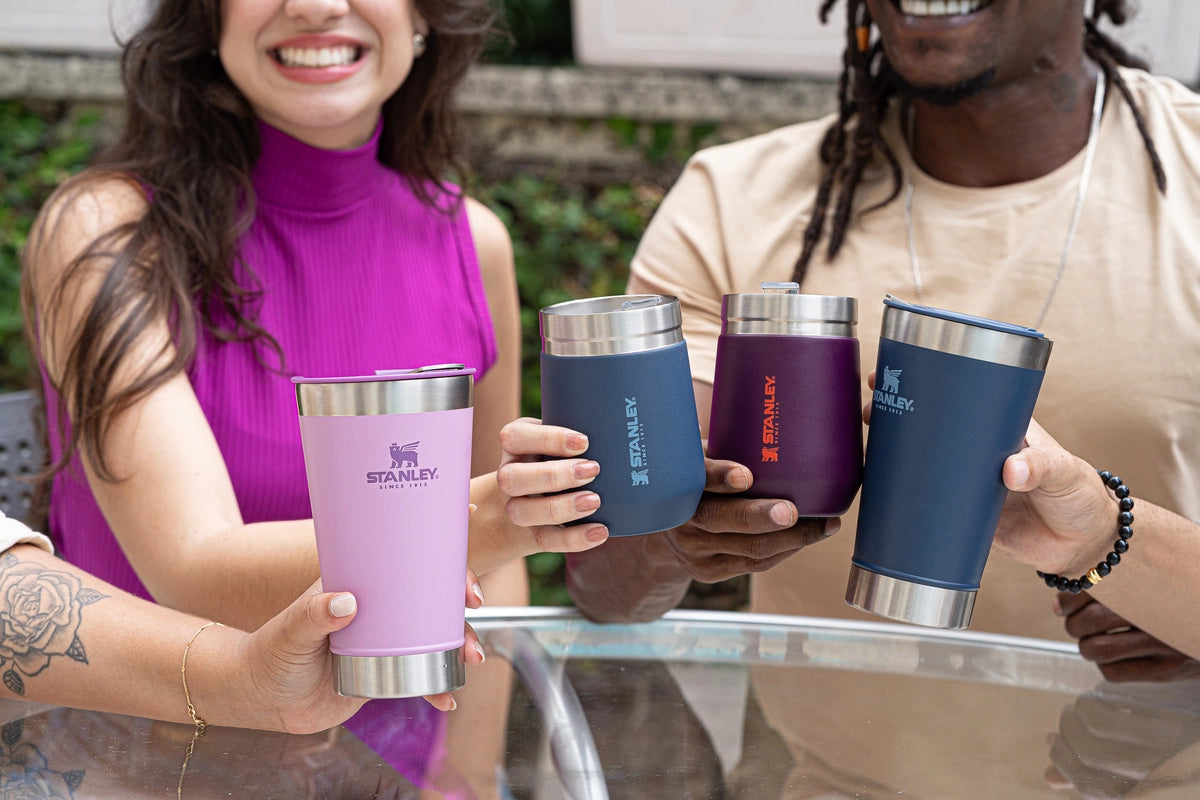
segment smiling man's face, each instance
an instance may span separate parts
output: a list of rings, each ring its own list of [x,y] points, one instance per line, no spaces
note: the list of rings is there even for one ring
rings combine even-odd
[[[1051,65],[1066,63],[1066,59],[1079,57],[1083,35],[1083,0],[866,0],[866,4],[880,33],[889,64],[914,93],[932,101],[944,103],[979,92],[989,86],[1022,80]]]

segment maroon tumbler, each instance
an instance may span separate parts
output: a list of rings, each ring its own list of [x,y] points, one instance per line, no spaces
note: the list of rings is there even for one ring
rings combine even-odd
[[[762,283],[763,293],[725,294],[722,303],[722,331],[718,343],[708,444],[709,457],[737,461],[750,469],[755,479],[747,496],[788,499],[795,504],[801,517],[830,517],[842,515],[851,504],[862,480],[863,448],[860,359],[856,335],[857,305],[856,298],[800,294],[796,283]]]

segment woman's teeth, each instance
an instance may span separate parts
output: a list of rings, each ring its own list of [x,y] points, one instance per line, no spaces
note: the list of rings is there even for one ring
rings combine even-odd
[[[353,46],[337,46],[318,48],[284,47],[278,48],[275,52],[276,59],[283,65],[289,67],[308,67],[313,68],[348,65],[353,63],[360,57],[360,49]]]
[[[968,14],[978,10],[988,4],[992,0],[899,0],[899,4],[903,13],[914,16],[946,16]]]

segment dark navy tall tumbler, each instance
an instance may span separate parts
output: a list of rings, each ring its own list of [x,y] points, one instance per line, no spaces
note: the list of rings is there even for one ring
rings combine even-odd
[[[979,584],[1007,494],[1001,478],[1005,459],[1022,448],[1053,343],[1034,329],[943,310],[908,304],[889,296],[885,303],[868,434],[857,531],[846,597],[848,604],[891,619],[943,628],[968,628]]]
[[[857,301],[851,297],[800,294],[797,283],[763,283],[763,292],[725,295],[722,301],[722,331],[718,342],[708,442],[709,457],[737,461],[750,469],[754,478],[748,497],[784,498],[794,502],[801,517],[838,517],[849,508],[860,486],[863,458],[861,379],[858,342],[856,337]]]
[[[611,536],[644,534],[673,528],[689,520],[697,507],[705,485],[703,453],[678,299],[661,295],[629,295],[571,301],[543,308],[540,313],[542,422],[574,429],[589,436],[589,448],[582,456],[599,462],[600,473],[588,487],[601,497],[601,507],[587,519],[607,525]]]

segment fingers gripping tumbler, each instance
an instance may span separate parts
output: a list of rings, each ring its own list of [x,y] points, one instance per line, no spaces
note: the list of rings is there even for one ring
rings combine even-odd
[[[1007,493],[1001,475],[1005,458],[1022,448],[1053,343],[1036,330],[949,311],[912,305],[888,296],[883,319],[867,443],[857,531],[846,600],[852,606],[892,619],[944,628],[968,628],[979,584]]]
[[[374,698],[419,696],[455,690],[465,683],[464,628],[474,370],[455,364],[351,377],[295,378],[299,417],[323,586],[326,591],[352,591],[358,600],[358,614],[347,627],[330,635],[337,691],[343,695]]]
[[[704,459],[686,348],[681,331],[681,312],[677,298],[658,295],[634,295],[571,301],[543,308],[540,313],[542,339],[541,378],[543,422],[579,430],[589,437],[589,449],[582,455],[600,463],[600,475],[589,485],[601,498],[601,508],[587,519],[606,524],[612,536],[643,534],[674,528],[692,518],[705,488]]]
[[[725,295],[722,302],[722,331],[718,343],[708,443],[710,457],[736,461],[750,468],[755,480],[746,496],[791,499],[801,517],[833,517],[847,511],[860,485],[863,456],[861,389],[858,342],[855,336],[857,301],[852,297],[800,295],[797,283],[763,283],[764,292]]]

